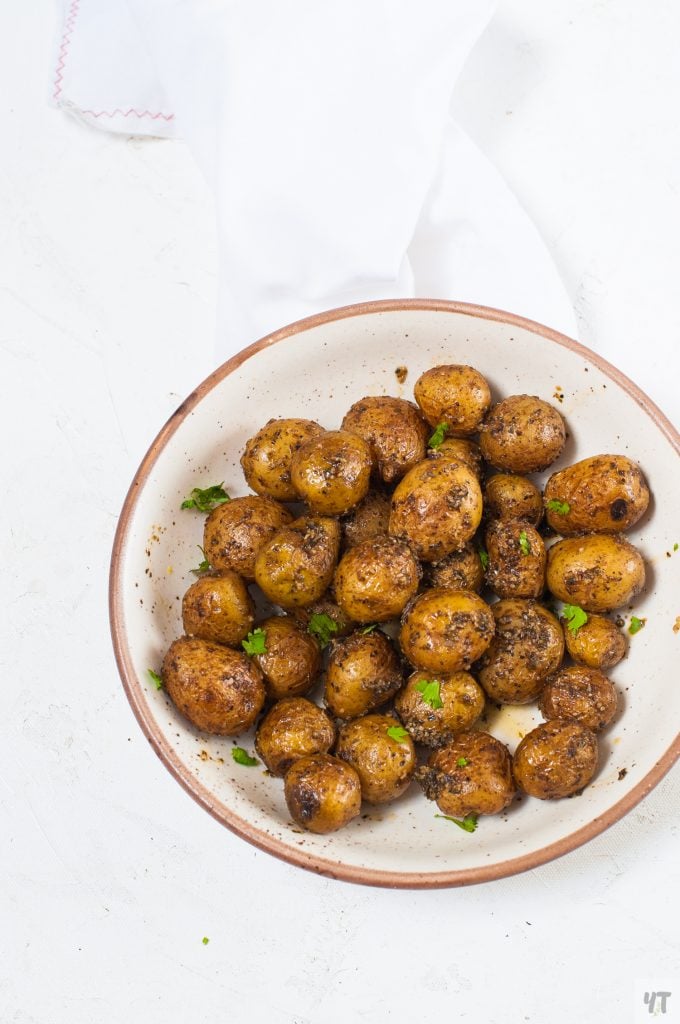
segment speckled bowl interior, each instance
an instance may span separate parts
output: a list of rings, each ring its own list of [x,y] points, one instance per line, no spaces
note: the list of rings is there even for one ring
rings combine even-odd
[[[579,345],[536,324],[492,310],[451,303],[413,300],[368,304],[329,312],[279,331],[232,358],[191,394],[161,431],[137,472],[121,514],[111,570],[111,617],[114,646],[124,686],[141,727],[174,776],[216,818],[254,844],[299,865],[340,878],[372,884],[418,887],[461,884],[499,877],[532,867],[578,846],[626,813],[662,777],[679,753],[680,694],[675,669],[680,651],[680,586],[678,503],[678,435],[653,405],[618,372]],[[555,469],[589,455],[608,452],[624,453],[642,465],[654,496],[650,509],[629,535],[646,558],[649,584],[634,613],[647,619],[645,628],[630,639],[629,656],[611,672],[621,695],[621,712],[601,739],[601,766],[593,783],[579,797],[553,802],[521,798],[501,815],[482,819],[471,835],[434,816],[436,809],[413,784],[403,799],[382,808],[365,807],[361,818],[329,837],[303,833],[291,823],[284,800],[282,783],[257,768],[240,767],[230,755],[234,740],[197,733],[147,677],[147,667],[159,668],[166,647],[181,631],[181,595],[195,577],[190,572],[200,559],[203,515],[178,509],[190,489],[223,481],[232,496],[248,492],[238,463],[245,441],[271,416],[304,416],[336,428],[350,404],[365,395],[412,396],[412,384],[424,369],[441,362],[470,363],[488,378],[495,398],[526,392],[557,403],[567,422],[570,438]],[[488,728],[514,750],[522,735],[541,720],[533,706],[489,709]],[[401,385],[394,370],[403,365],[409,372]],[[237,742],[252,750],[253,736],[247,734]]]

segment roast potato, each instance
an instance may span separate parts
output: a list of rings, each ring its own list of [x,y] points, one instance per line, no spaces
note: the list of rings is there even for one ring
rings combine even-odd
[[[467,438],[445,437],[441,444],[427,450],[430,459],[447,458],[462,462],[472,470],[479,481],[483,473],[483,463],[480,449],[477,443]]]
[[[217,573],[210,573],[196,580],[185,593],[182,602],[182,615],[185,634],[237,647],[252,628],[254,621],[254,606],[243,579],[230,569]]]
[[[254,567],[257,554],[279,529],[292,521],[292,514],[275,500],[265,497],[251,495],[233,499],[215,508],[205,520],[203,545],[206,558],[215,570],[232,570],[251,582],[255,576]]]
[[[511,757],[507,748],[503,743],[488,733],[479,731],[459,733],[455,739],[432,753],[427,764],[416,771],[416,779],[420,783],[427,798],[435,801],[443,814],[459,818],[472,814],[477,815],[499,813],[511,802],[515,794]]]
[[[467,542],[462,548],[451,553],[431,566],[429,577],[430,582],[433,587],[479,592],[484,582],[484,572],[479,549],[473,542]]]
[[[486,530],[486,543],[488,562],[485,577],[487,585],[501,598],[522,597],[540,597],[545,587],[546,552],[544,543],[540,535],[532,525],[525,520],[493,520]]]
[[[645,582],[645,566],[642,557],[636,548],[621,536],[605,534],[589,534],[583,536],[566,538],[553,545],[548,551],[546,578],[548,588],[554,596],[565,602],[579,606],[588,612],[605,612],[628,605],[643,589]]]
[[[383,535],[387,535],[391,505],[391,496],[378,490],[370,490],[365,499],[350,513],[342,521],[343,538],[345,546],[349,548],[373,537]]]
[[[598,455],[580,461],[551,475],[545,487],[544,495],[547,522],[555,531],[565,536],[583,532],[594,533],[598,532],[617,533],[630,528],[640,519],[648,507],[650,495],[644,476],[636,464],[623,455]]]
[[[373,461],[370,446],[364,439],[347,431],[328,431],[302,444],[293,454],[291,462],[291,479],[298,496],[305,501],[313,513],[330,516],[345,514],[359,504],[368,493]]]
[[[395,710],[415,741],[432,747],[441,746],[450,742],[456,734],[470,729],[484,711],[485,697],[483,690],[472,676],[464,671],[441,675],[437,678],[417,670],[408,679],[405,685],[395,697]]]
[[[385,483],[390,484],[401,478],[409,469],[424,459],[426,454],[426,442],[430,432],[417,407],[406,400],[385,396],[363,398],[352,406],[342,421],[342,429],[358,435],[369,444],[378,475]]]
[[[482,655],[491,642],[494,632],[494,618],[491,608],[474,592],[432,588],[417,596],[403,614],[399,637],[402,652],[413,666],[431,673],[452,673],[467,668]]]
[[[323,595],[331,582],[339,553],[340,529],[338,522],[332,518],[308,515],[303,516],[281,529],[259,550],[255,563],[255,579],[266,597],[275,604],[285,609],[289,609],[311,605]]]
[[[326,753],[320,753],[301,758],[293,763],[286,773],[284,783],[284,795],[291,816],[296,824],[313,833],[324,834],[336,831],[346,825],[361,812],[361,787],[358,774],[348,763]]]
[[[445,422],[449,435],[464,437],[476,433],[491,403],[491,395],[488,383],[479,371],[467,365],[439,365],[424,372],[414,384],[414,396],[428,423],[433,427]]]
[[[592,614],[587,617],[587,622],[576,630],[572,629],[566,621],[562,622],[567,651],[574,661],[585,666],[603,670],[613,667],[624,657],[627,647],[626,637],[613,621],[601,615]]]
[[[381,714],[370,714],[345,724],[340,728],[335,754],[354,768],[359,776],[363,800],[373,804],[381,804],[393,801],[407,789],[416,768],[416,754],[413,742],[408,734],[398,739],[388,731],[398,729],[399,724],[393,716]]]
[[[600,670],[578,665],[571,665],[561,669],[548,679],[538,701],[539,708],[545,719],[567,719],[576,721],[595,732],[599,732],[608,725],[616,713],[618,701],[617,692],[612,682]]]
[[[479,442],[483,458],[498,469],[520,474],[542,471],[558,458],[566,442],[566,429],[561,415],[554,406],[534,396],[517,395],[506,398],[493,407],[482,425]]]
[[[543,501],[539,490],[532,481],[523,476],[505,473],[497,473],[488,480],[484,489],[484,512],[492,519],[507,520],[519,519],[528,522],[536,528],[543,517]]]
[[[258,727],[255,739],[255,748],[269,771],[273,776],[283,776],[295,761],[314,754],[327,753],[334,744],[336,736],[335,726],[325,711],[307,699],[300,697],[289,697],[278,701],[268,712]]]
[[[303,443],[323,433],[323,428],[317,423],[307,419],[293,418],[269,419],[256,435],[248,440],[240,461],[248,485],[255,493],[283,501],[297,501],[297,493],[292,484],[290,470],[292,455]]]
[[[369,634],[357,633],[333,642],[327,666],[324,696],[325,701],[332,714],[341,719],[355,718],[386,703],[397,691],[403,683],[403,676],[399,660],[388,638],[380,630]]]
[[[513,760],[514,777],[519,787],[529,795],[542,799],[552,799],[570,796],[582,790],[593,778],[598,765],[598,747],[596,735],[589,729],[576,721],[555,719],[538,726],[524,737],[516,750]]]
[[[495,634],[488,649],[480,660],[477,676],[481,685],[490,698],[496,702],[514,704],[528,703],[538,696],[547,677],[559,668],[564,654],[564,642],[561,627],[555,616],[534,601],[514,598],[500,600],[491,606],[495,625]]]
[[[392,537],[385,536],[370,539],[350,549],[341,559],[335,573],[333,587],[338,604],[348,617],[358,623],[382,622],[399,616],[408,602],[417,592],[421,575],[420,565],[406,544]]]
[[[252,655],[263,674],[268,697],[273,700],[305,694],[313,687],[318,678],[321,667],[321,656],[318,644],[304,627],[288,616],[273,616],[258,624],[265,634],[265,653]]]

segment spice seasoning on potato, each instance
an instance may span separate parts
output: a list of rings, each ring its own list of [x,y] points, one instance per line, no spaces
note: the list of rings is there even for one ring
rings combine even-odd
[[[361,812],[361,787],[358,774],[349,764],[329,754],[320,753],[298,759],[286,773],[284,783],[285,800],[292,818],[301,827],[316,834],[324,834],[336,831],[346,825]]]
[[[391,505],[391,496],[381,491],[375,490],[370,490],[365,499],[351,512],[341,520],[345,548],[350,548],[364,541],[376,536],[387,535]]]
[[[628,529],[640,519],[648,507],[650,495],[644,476],[636,464],[623,455],[598,455],[580,461],[552,475],[545,486],[544,498],[548,524],[557,532],[565,536],[583,532],[594,533],[598,532],[617,533]]]
[[[534,700],[542,690],[546,678],[560,667],[564,651],[564,640],[559,621],[545,608],[531,600],[513,598],[500,600],[491,606],[495,625],[495,634],[478,667],[477,678],[490,699],[501,703],[522,704]]]
[[[483,471],[483,463],[480,449],[477,443],[466,438],[445,437],[442,442],[434,447],[429,447],[427,454],[430,459],[447,458],[462,462],[472,470],[479,481],[482,477]]]
[[[291,479],[298,496],[307,503],[313,513],[330,516],[343,515],[359,504],[367,496],[374,459],[369,445],[363,438],[344,430],[326,432],[306,442],[294,452],[291,462]]]
[[[311,605],[323,595],[331,582],[337,561],[340,541],[340,527],[335,519],[318,516],[302,516],[276,533],[259,551],[255,563],[255,579],[266,597],[275,604],[283,608],[290,609]]]
[[[182,602],[182,614],[184,630],[187,635],[238,647],[254,624],[254,606],[243,579],[230,569],[203,576],[194,582],[185,593]]]
[[[247,483],[256,493],[282,501],[297,501],[297,493],[292,484],[290,471],[292,455],[303,443],[323,433],[323,428],[314,421],[298,418],[270,419],[260,431],[247,441],[240,461]]]
[[[484,489],[484,509],[489,518],[503,520],[519,519],[530,523],[536,528],[543,517],[543,501],[541,493],[534,483],[526,477],[515,474],[497,473],[488,480]]]
[[[405,685],[395,697],[395,710],[415,741],[433,747],[441,746],[452,741],[456,734],[470,729],[483,713],[485,704],[485,695],[478,683],[468,672],[462,671],[449,674],[441,673],[437,678],[418,669],[408,679]]]
[[[605,612],[628,605],[643,589],[645,581],[645,568],[643,559],[637,549],[624,538],[618,535],[600,534],[590,534],[558,541],[548,550],[546,578],[548,588],[555,597],[568,603],[580,606],[587,612]]]
[[[250,495],[236,498],[212,511],[205,521],[203,546],[206,558],[210,565],[217,570],[233,570],[247,580],[253,580],[255,560],[259,551],[281,527],[291,522],[293,518],[290,512],[276,501],[266,497]]]
[[[354,403],[342,421],[342,429],[358,435],[369,444],[378,475],[388,485],[399,479],[411,468],[423,460],[426,454],[426,440],[430,433],[428,425],[415,405],[403,399],[386,396],[366,397]]]
[[[359,775],[363,799],[373,804],[382,804],[395,800],[407,789],[413,776],[417,764],[414,744],[407,732],[398,728],[399,723],[391,715],[369,714],[344,724],[340,729],[335,754],[354,768]]]
[[[435,801],[443,814],[463,818],[468,815],[498,814],[511,802],[515,794],[510,752],[503,743],[488,733],[479,731],[460,733],[454,740],[432,752],[427,765],[416,770],[416,778],[428,799]]]
[[[479,547],[473,542],[467,542],[462,548],[451,553],[441,560],[431,565],[429,577],[430,582],[433,587],[479,592],[484,582],[484,569]]]
[[[589,614],[585,623],[574,629],[572,624],[564,619],[562,623],[567,651],[574,661],[585,666],[603,670],[613,667],[625,656],[627,645],[626,637],[613,621],[601,615]]]
[[[566,440],[566,431],[563,418],[555,407],[535,396],[517,395],[506,398],[493,407],[482,425],[479,442],[483,457],[495,468],[521,474],[540,471],[548,467],[560,455]]]
[[[318,644],[310,634],[290,616],[273,616],[258,624],[264,634],[264,652],[253,656],[263,674],[268,696],[272,699],[297,696],[307,693],[317,681],[321,667],[321,655]]]
[[[380,630],[367,634],[359,632],[333,642],[327,666],[324,696],[327,706],[336,717],[343,719],[352,719],[380,706],[392,698],[403,683],[403,675],[399,660],[388,638]]]
[[[434,427],[443,422],[447,424],[447,434],[454,436],[466,437],[477,431],[491,403],[491,395],[488,383],[481,373],[472,367],[465,365],[438,365],[424,372],[414,384],[414,395],[428,423]]]
[[[598,765],[598,749],[597,738],[591,730],[577,722],[555,719],[540,725],[525,736],[517,748],[513,760],[514,777],[519,787],[529,795],[542,799],[555,799],[569,796],[579,792],[592,780]]]
[[[539,708],[545,719],[567,719],[576,721],[595,732],[599,732],[608,725],[616,713],[618,701],[617,692],[612,682],[600,670],[578,665],[571,665],[563,668],[553,675],[549,677],[538,701]]]
[[[359,623],[382,622],[399,616],[408,602],[417,592],[421,575],[420,566],[408,546],[392,537],[387,536],[370,539],[352,548],[341,559],[335,573],[333,587],[338,603],[348,617]]]
[[[491,608],[475,593],[468,591],[455,591],[442,588],[433,588],[422,593],[407,607],[403,615],[399,638],[403,654],[416,667],[432,673],[451,673],[467,668],[482,655],[491,642],[494,632],[494,618]]]
[[[542,537],[531,524],[523,520],[491,521],[486,532],[486,546],[488,561],[485,578],[487,584],[500,598],[537,598],[542,594],[545,586],[546,551]]]
[[[335,726],[325,711],[307,699],[300,697],[290,697],[277,701],[260,723],[255,738],[255,748],[272,776],[284,776],[291,765],[301,758],[320,753],[327,753],[334,744],[336,736]]]

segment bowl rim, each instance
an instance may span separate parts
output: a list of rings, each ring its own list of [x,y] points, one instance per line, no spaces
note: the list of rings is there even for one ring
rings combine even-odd
[[[112,549],[109,582],[109,615],[114,654],[124,690],[140,727],[156,754],[183,788],[220,823],[256,847],[294,865],[331,878],[380,887],[412,889],[444,888],[496,880],[538,867],[581,846],[622,818],[657,785],[680,756],[680,733],[646,775],[630,792],[586,825],[555,842],[518,857],[478,867],[427,872],[391,871],[349,865],[294,847],[247,822],[216,798],[190,771],[145,710],[142,685],[135,672],[125,630],[124,603],[121,575],[129,528],[139,492],[171,436],[206,394],[255,354],[296,334],[338,320],[380,312],[429,311],[461,314],[523,328],[581,355],[619,385],[648,415],[680,456],[680,434],[650,398],[616,367],[584,345],[538,322],[498,309],[451,300],[412,298],[370,301],[335,308],[298,320],[257,340],[228,359],[200,383],[176,409],[153,440],[130,484],[119,518]]]

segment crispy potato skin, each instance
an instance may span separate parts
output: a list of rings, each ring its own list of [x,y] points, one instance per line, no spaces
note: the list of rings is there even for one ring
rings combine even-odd
[[[593,778],[598,765],[598,746],[595,734],[579,722],[555,719],[542,724],[526,735],[517,748],[513,761],[514,777],[519,787],[529,795],[542,799],[555,799],[569,796],[582,790]]]
[[[414,386],[414,396],[428,423],[434,428],[441,422],[448,423],[448,431],[452,436],[465,437],[476,433],[491,403],[491,395],[488,383],[481,373],[468,365],[438,365],[426,371],[419,377]]]
[[[429,449],[427,453],[430,459],[447,458],[462,462],[470,468],[477,478],[481,480],[483,473],[483,466],[481,452],[478,444],[466,438],[446,437],[437,448]]]
[[[497,473],[488,480],[484,489],[484,503],[485,513],[492,519],[503,521],[517,519],[529,522],[534,527],[538,526],[543,516],[543,502],[541,493],[532,481],[521,475],[502,473]]]
[[[562,661],[564,650],[563,634],[558,620],[545,608],[531,600],[513,598],[500,600],[491,606],[496,628],[494,636],[488,649],[481,659],[478,668],[478,677],[480,684],[491,699],[499,703],[522,704],[534,700],[542,690],[546,677],[558,669]]]
[[[598,455],[583,460],[553,474],[546,483],[544,495],[547,521],[551,528],[564,536],[582,533],[617,533],[628,529],[640,519],[648,507],[650,495],[644,476],[638,466],[623,455]],[[562,516],[549,506],[551,499],[569,504],[569,512]]]
[[[255,748],[271,775],[282,777],[292,765],[301,758],[320,753],[327,753],[334,744],[336,737],[335,725],[323,709],[303,697],[289,697],[278,701],[270,710],[259,725],[255,739]]]
[[[338,604],[348,617],[358,623],[382,622],[399,616],[408,602],[417,592],[421,576],[420,565],[407,545],[391,537],[384,536],[370,539],[352,548],[341,559],[335,573],[333,587]]]
[[[499,813],[511,802],[515,794],[510,753],[504,744],[488,733],[479,731],[460,733],[454,740],[432,753],[427,765],[416,770],[416,779],[420,783],[427,798],[435,801],[443,814],[462,818],[471,813],[482,815]],[[460,759],[467,761],[465,765],[458,765]]]
[[[307,503],[313,513],[329,516],[343,515],[357,506],[368,494],[373,462],[370,445],[362,438],[347,431],[342,430],[326,432],[306,442],[294,452],[291,462],[291,479],[298,496]]]
[[[465,671],[438,675],[441,708],[433,708],[423,697],[417,686],[421,681],[432,682],[435,676],[417,670],[408,679],[405,686],[400,690],[395,699],[395,708],[401,720],[415,741],[431,747],[438,747],[451,742],[458,733],[469,730],[482,714],[485,704],[484,692],[474,678]]]
[[[327,589],[332,579],[338,557],[340,541],[340,527],[335,519],[311,515],[301,517],[281,529],[259,550],[255,563],[255,579],[266,597],[275,604],[286,609],[305,607],[320,599]]]
[[[381,631],[368,634],[356,633],[332,643],[327,668],[324,695],[325,702],[332,714],[341,719],[352,719],[378,707],[391,699],[403,683],[403,676],[399,660],[388,638]]]
[[[478,549],[473,542],[467,542],[460,550],[452,552],[440,561],[431,565],[429,577],[432,587],[479,592],[484,584],[484,571]]]
[[[601,615],[591,614],[585,624],[575,633],[569,629],[566,621],[562,622],[564,636],[567,650],[572,659],[579,664],[592,668],[604,670],[612,667],[624,658],[627,648],[626,637],[613,621]]]
[[[251,489],[258,494],[282,501],[297,501],[297,493],[292,484],[290,470],[292,455],[305,442],[323,433],[323,428],[314,421],[298,418],[270,419],[260,431],[247,441],[240,461],[247,482]]]
[[[182,614],[185,634],[237,647],[252,628],[254,621],[254,606],[243,579],[230,569],[217,573],[211,573],[196,580],[183,595]]]
[[[321,667],[321,654],[317,642],[296,622],[288,616],[273,616],[258,624],[265,632],[266,653],[253,656],[264,677],[268,698],[276,700],[287,697],[299,696],[308,692],[314,685],[318,678]]]
[[[403,615],[399,638],[402,652],[413,666],[431,673],[451,673],[466,669],[484,653],[493,638],[495,624],[491,608],[476,594],[470,591],[454,591],[441,588],[433,588],[423,592],[407,607]]]
[[[345,548],[348,549],[374,537],[387,535],[388,531],[391,502],[391,496],[378,490],[371,490],[363,501],[341,521]]]
[[[181,637],[172,643],[164,659],[161,672],[164,688],[180,712],[198,728],[209,733],[228,736],[236,735],[251,728],[262,708],[265,698],[265,688],[260,669],[246,655],[231,648],[198,638]]]
[[[417,761],[414,743],[408,735],[399,741],[390,737],[387,730],[399,724],[392,715],[371,714],[349,722],[340,729],[335,755],[350,764],[359,776],[363,800],[373,804],[384,804],[397,799],[408,787],[415,771]]]
[[[522,520],[491,521],[486,532],[486,544],[489,561],[485,576],[487,585],[501,598],[538,598],[545,589],[546,552],[542,537],[531,524]]]
[[[415,405],[403,399],[384,396],[363,398],[352,406],[342,421],[342,429],[358,435],[369,444],[378,475],[385,483],[390,484],[398,480],[411,468],[423,460],[426,454],[426,443],[429,432],[428,426]]]
[[[358,774],[349,764],[326,753],[321,753],[304,757],[294,762],[285,775],[284,792],[287,805],[292,818],[300,827],[317,834],[331,833],[345,826],[361,812],[361,787]]]
[[[479,444],[483,457],[492,465],[498,469],[520,474],[540,471],[548,467],[560,455],[566,440],[566,429],[561,415],[554,406],[534,396],[519,395],[506,398],[491,409],[481,429]]]
[[[636,548],[620,535],[589,534],[559,541],[548,550],[546,577],[548,589],[560,600],[580,606],[588,612],[605,612],[627,605],[641,592],[645,583],[645,566],[642,557]]]
[[[571,665],[563,668],[548,679],[538,701],[539,708],[545,719],[566,719],[576,721],[595,732],[599,732],[608,725],[616,713],[618,702],[617,692],[612,682],[599,670],[577,665]]]
[[[389,526],[389,534],[406,542],[420,559],[428,562],[439,561],[452,551],[459,549],[473,536],[481,520],[482,510],[482,495],[478,481],[469,467],[454,459],[426,460],[408,472],[398,485],[393,495]]]
[[[203,546],[207,558],[213,568],[219,570],[231,569],[249,581],[254,580],[254,567],[257,554],[281,527],[291,522],[293,517],[289,511],[272,499],[259,496],[250,495],[237,498],[219,506],[210,513],[205,521]]]

